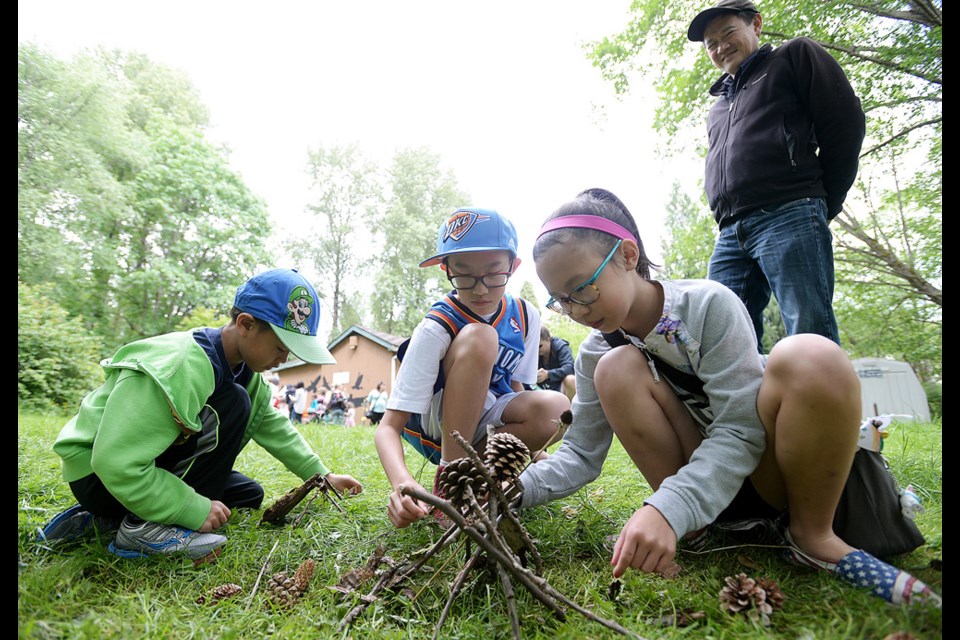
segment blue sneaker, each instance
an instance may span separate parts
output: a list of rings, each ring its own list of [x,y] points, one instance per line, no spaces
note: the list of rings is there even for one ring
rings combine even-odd
[[[77,504],[58,514],[38,532],[37,541],[42,543],[75,540],[95,531],[103,532],[114,531],[119,527],[119,520],[97,516],[87,511]]]
[[[184,553],[198,565],[215,561],[228,539],[220,534],[198,532],[174,525],[166,525],[154,522],[136,520],[130,515],[123,520],[115,540],[109,546],[109,552],[124,558],[137,558],[160,554]]]

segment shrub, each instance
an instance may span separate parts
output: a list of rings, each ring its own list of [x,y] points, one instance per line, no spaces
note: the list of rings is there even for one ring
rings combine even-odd
[[[21,402],[34,405],[57,405],[63,408],[70,408],[78,404],[83,395],[101,383],[103,378],[98,362],[101,348],[101,340],[87,330],[79,316],[70,318],[65,310],[50,297],[48,288],[23,284],[18,281],[18,397]]]

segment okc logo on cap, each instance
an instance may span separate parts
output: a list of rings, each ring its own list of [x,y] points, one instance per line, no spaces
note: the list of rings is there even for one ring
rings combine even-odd
[[[442,238],[442,241],[452,240],[456,242],[460,241],[474,226],[477,222],[481,222],[489,219],[489,216],[470,211],[458,211],[452,217],[447,220],[445,233]]]

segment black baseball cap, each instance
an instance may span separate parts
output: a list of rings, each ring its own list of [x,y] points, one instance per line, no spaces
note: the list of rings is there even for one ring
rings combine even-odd
[[[744,11],[749,11],[755,13],[759,13],[756,7],[753,3],[746,0],[721,0],[713,6],[699,13],[693,20],[688,29],[687,36],[690,41],[699,42],[703,41],[705,29],[711,20],[719,15],[738,13]]]

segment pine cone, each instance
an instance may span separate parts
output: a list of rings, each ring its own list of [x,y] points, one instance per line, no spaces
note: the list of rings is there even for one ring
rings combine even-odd
[[[306,559],[298,568],[292,578],[285,572],[277,572],[269,579],[267,589],[270,600],[279,607],[291,607],[303,596],[307,589],[315,568],[315,563],[313,559]]]
[[[287,572],[277,572],[268,580],[268,596],[271,601],[279,607],[289,607],[293,605],[300,596],[295,580],[288,576]]]
[[[497,482],[501,483],[509,481],[518,476],[530,458],[530,452],[527,446],[517,437],[509,433],[501,432],[488,438],[486,450],[486,462],[488,470]]]
[[[235,596],[242,592],[242,587],[236,584],[228,583],[216,587],[209,596],[201,595],[196,601],[198,605],[208,604],[214,604],[222,600],[230,598]]]
[[[302,563],[301,564],[296,571],[293,579],[298,590],[301,595],[306,592],[315,569],[315,561],[309,558]]]
[[[470,458],[465,457],[451,461],[440,473],[438,481],[444,497],[456,508],[463,513],[469,509],[469,502],[466,496],[466,488],[470,487],[474,496],[478,499],[487,492],[486,483],[481,474],[476,468]]]
[[[767,578],[758,578],[756,581],[757,585],[766,591],[766,601],[771,605],[774,610],[779,610],[783,608],[783,604],[785,599],[785,595],[778,584],[774,580]]]
[[[773,609],[772,605],[767,601],[766,592],[754,579],[748,577],[743,572],[735,577],[728,577],[724,579],[725,585],[719,594],[722,608],[732,614],[741,613],[750,618],[761,623],[765,626],[770,626],[769,616]]]

